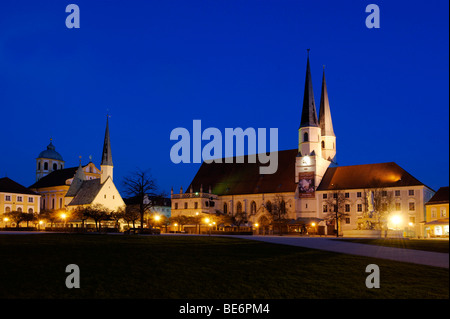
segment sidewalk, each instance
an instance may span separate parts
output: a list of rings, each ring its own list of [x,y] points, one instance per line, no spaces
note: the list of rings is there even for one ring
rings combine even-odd
[[[423,251],[419,250],[407,249],[398,248],[347,242],[336,239],[313,237],[272,236],[261,236],[229,235],[230,237],[261,241],[271,243],[289,245],[334,252],[348,254],[398,261],[438,267],[449,269],[449,254],[445,253]],[[223,237],[228,235],[219,235]]]

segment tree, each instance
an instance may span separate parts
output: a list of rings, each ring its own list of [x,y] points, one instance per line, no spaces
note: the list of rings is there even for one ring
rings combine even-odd
[[[45,209],[40,212],[39,216],[43,219],[49,222],[50,222],[50,227],[53,227],[53,224],[57,222],[60,218],[60,214],[58,214],[58,212],[54,210],[49,210]]]
[[[125,194],[129,197],[135,199],[139,210],[140,218],[141,225],[140,226],[143,230],[144,220],[144,216],[146,212],[148,212],[153,205],[153,201],[149,200],[149,196],[164,196],[158,193],[158,188],[155,181],[152,177],[148,170],[146,171],[139,169],[135,171],[135,172],[124,178],[123,182],[124,190]]]
[[[189,219],[188,216],[184,215],[180,215],[171,217],[170,218],[171,223],[175,223],[178,224],[179,230],[183,230],[183,226],[189,223]]]
[[[369,225],[365,225],[366,229],[369,227],[373,229],[386,230],[387,226],[388,217],[394,208],[394,199],[393,192],[386,189],[379,180],[374,180],[370,183],[370,187],[364,190],[365,218],[374,220]]]
[[[18,228],[20,227],[20,223],[25,220],[24,217],[25,217],[23,212],[19,211],[11,211],[3,214],[3,215],[14,223],[16,223],[16,228]]]
[[[89,218],[93,219],[95,223],[96,230],[99,231],[101,221],[106,219],[109,218],[109,214],[110,214],[109,210],[107,208],[100,204],[93,204],[95,205],[88,206],[84,208],[84,214]]]
[[[131,222],[132,222],[133,227],[132,227],[134,230],[136,221],[139,220],[140,216],[140,215],[139,211],[137,207],[133,205],[128,205],[123,208],[120,208],[119,211],[122,216],[122,217],[127,223],[129,228],[130,221]]]
[[[87,214],[86,207],[77,207],[71,214],[73,219],[76,219],[81,220],[82,224],[81,225],[82,228],[84,228],[84,224],[87,219],[89,218],[89,214]]]
[[[336,237],[339,237],[339,232],[341,221],[347,216],[349,216],[349,214],[345,212],[345,204],[350,203],[350,199],[345,197],[345,192],[339,189],[337,184],[331,192],[327,194],[327,198],[325,201],[326,205],[329,207],[327,217],[330,220],[335,221],[336,225]]]
[[[266,210],[270,220],[271,220],[273,225],[277,225],[278,227],[280,237],[282,234],[282,229],[284,224],[285,226],[287,221],[286,217],[288,213],[287,204],[287,203],[284,196],[280,194],[276,194],[273,203],[269,202],[266,205]]]

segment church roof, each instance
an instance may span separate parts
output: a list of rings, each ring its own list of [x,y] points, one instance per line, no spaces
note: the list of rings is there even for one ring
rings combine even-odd
[[[11,193],[18,194],[35,195],[39,195],[39,194],[14,181],[7,177],[3,177],[5,178],[0,178],[0,193]]]
[[[28,188],[36,189],[57,186],[66,185],[66,180],[69,179],[73,178],[78,168],[79,167],[70,167],[72,168],[67,168],[59,170],[54,171],[40,179]]]
[[[113,166],[113,164],[111,152],[111,147],[109,129],[109,124],[108,117],[107,115],[107,120],[105,134],[103,150],[102,155],[102,160],[101,165],[106,165]]]
[[[309,55],[309,51],[308,49],[307,66],[304,93],[303,105],[302,109],[300,129],[302,127],[307,127],[311,126],[314,127],[318,127],[317,113],[316,110],[313,90],[312,83],[310,68]]]
[[[52,144],[52,140],[51,140],[49,145],[48,145],[46,150],[42,151],[38,156],[38,158],[53,159],[61,161],[63,161],[63,159],[61,155],[56,151],[54,145]]]
[[[105,185],[100,183],[100,179],[91,179],[93,180],[89,180],[83,181],[83,182],[75,196],[72,200],[68,205],[69,206],[86,205],[91,204],[100,191],[102,187],[103,185]]]
[[[321,129],[322,136],[335,136],[334,132],[333,127],[330,108],[328,95],[326,82],[325,77],[325,71],[323,71],[322,87],[320,104],[319,117],[319,125]]]
[[[449,187],[447,186],[445,187],[440,187],[439,189],[433,196],[426,204],[427,205],[438,204],[447,203],[448,205],[449,201]]]
[[[370,164],[347,166],[329,167],[325,173],[320,184],[317,189],[318,191],[325,190],[334,190],[376,188],[401,187],[406,186],[426,186],[394,162],[385,163]]]
[[[231,163],[226,163],[223,159],[221,164],[213,162],[209,164],[203,163],[191,183],[187,190],[189,193],[191,186],[194,191],[199,191],[201,186],[205,188],[211,187],[213,194],[224,196],[225,195],[289,192],[295,192],[296,187],[295,180],[295,164],[298,151],[297,149],[278,151],[278,170],[273,174],[259,174],[260,163],[248,163],[248,156],[244,157],[244,163],[236,163],[235,160]]]

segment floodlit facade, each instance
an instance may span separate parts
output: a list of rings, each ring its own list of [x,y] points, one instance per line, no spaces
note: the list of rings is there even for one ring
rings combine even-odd
[[[336,160],[336,136],[334,131],[325,73],[323,70],[319,117],[317,113],[312,83],[309,56],[308,52],[303,104],[298,135],[298,148],[290,150],[277,151],[278,169],[274,174],[260,175],[258,163],[250,163],[244,155],[244,163],[238,163],[234,160],[208,163],[204,162],[185,192],[172,192],[172,216],[201,216],[205,218],[214,214],[243,215],[243,224],[260,233],[274,230],[273,226],[268,226],[267,215],[274,203],[281,202],[286,211],[284,218],[290,220],[285,225],[284,232],[300,232],[311,231],[317,234],[333,234],[337,227],[332,213],[335,206],[327,197],[332,193],[341,192],[345,202],[339,209],[342,213],[339,228],[340,233],[349,230],[359,230],[371,212],[371,203],[367,199],[368,194],[373,197],[378,189],[381,193],[385,205],[379,205],[378,210],[382,210],[389,229],[396,230],[404,236],[420,237],[424,235],[423,221],[425,217],[425,203],[434,195],[434,190],[419,181],[395,163],[386,163],[345,166],[338,166]]]

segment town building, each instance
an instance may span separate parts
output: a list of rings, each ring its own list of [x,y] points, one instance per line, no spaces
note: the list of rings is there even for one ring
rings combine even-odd
[[[3,215],[6,213],[15,212],[19,212],[36,214],[40,213],[40,199],[41,195],[12,180],[7,177],[0,178],[0,227],[13,226],[6,216]]]
[[[425,205],[426,209],[426,217],[424,223],[426,237],[449,237],[449,187],[448,186],[444,187],[441,187],[434,195]]]

